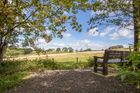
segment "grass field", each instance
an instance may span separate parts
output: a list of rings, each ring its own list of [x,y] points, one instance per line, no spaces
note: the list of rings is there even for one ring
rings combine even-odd
[[[24,55],[20,55],[8,58],[7,59],[6,57],[4,62],[0,64],[0,93],[10,88],[14,87],[18,85],[22,82],[24,77],[26,76],[31,72],[42,71],[47,69],[54,70],[60,70],[77,69],[81,69],[93,66],[93,56],[101,56],[103,55],[103,51],[94,51],[90,52],[85,52],[67,53],[59,53],[55,54],[41,55],[40,56],[35,54]]]
[[[53,54],[39,55],[31,54],[33,55],[20,55],[15,57],[9,58],[6,59],[10,60],[8,59],[13,60],[22,60],[27,59],[32,60],[40,58],[41,59],[54,59],[55,62],[77,62],[77,58],[79,63],[80,62],[83,61],[81,62],[86,62],[87,60],[87,59],[92,58],[94,58],[92,57],[96,55],[97,56],[103,56],[103,51],[93,51],[91,52],[81,52],[67,53],[63,53]]]

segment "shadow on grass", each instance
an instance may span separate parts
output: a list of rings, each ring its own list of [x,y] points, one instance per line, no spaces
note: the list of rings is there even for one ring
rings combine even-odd
[[[24,77],[30,72],[42,71],[47,69],[52,70],[58,70],[56,69],[64,70],[64,69],[66,70],[71,69],[84,68],[90,66],[88,62],[58,62],[60,63],[56,62],[51,61],[53,60],[45,59],[38,59],[34,60],[7,60],[2,63],[0,63],[0,93],[5,90],[13,87],[18,85],[22,82],[22,78]]]
[[[25,81],[19,86],[15,88],[5,92],[6,93],[138,93],[138,92],[135,88],[135,86],[131,85],[127,85],[121,82],[118,78],[119,77],[106,77],[98,75],[94,73],[89,70],[65,70],[61,71],[57,70],[45,70],[47,71],[36,73],[34,73],[27,77]]]

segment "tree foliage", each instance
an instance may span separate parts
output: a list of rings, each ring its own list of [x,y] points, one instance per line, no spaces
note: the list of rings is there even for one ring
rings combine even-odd
[[[24,41],[30,42],[31,46],[34,42],[32,41],[34,40],[38,37],[43,37],[48,43],[51,39],[51,37],[56,37],[54,36],[62,37],[61,33],[66,31],[66,28],[64,24],[70,20],[72,20],[70,23],[71,26],[78,31],[80,31],[80,25],[78,25],[77,21],[75,15],[67,15],[63,13],[68,12],[70,12],[71,9],[73,9],[72,12],[73,13],[75,14],[78,8],[78,4],[72,0],[60,0],[62,1],[56,0],[2,0],[0,2],[1,19],[0,17],[1,25],[0,24],[1,28],[0,32],[1,34],[1,39],[8,39],[8,36],[12,44],[20,39],[17,36],[21,35],[25,37],[25,39]],[[47,34],[50,33],[52,34]]]
[[[101,0],[97,0],[96,3],[93,3],[97,5],[92,7],[93,9],[93,13],[94,11],[95,15],[93,15],[89,22],[91,26],[91,27],[103,25],[113,25],[111,24],[123,27],[130,25],[134,24],[133,23],[133,4],[132,0],[103,0],[105,1]]]
[[[134,28],[134,43],[135,51],[139,51],[140,47],[139,49],[138,43],[140,43],[140,1],[138,0],[97,0],[92,2],[92,7],[93,13],[92,17],[91,17],[89,22],[90,28],[98,27],[98,26],[102,25],[106,26],[111,25],[118,26],[118,28],[126,28],[130,30],[133,30]]]
[[[137,88],[140,89],[140,53],[138,52],[134,52],[130,55],[129,60],[131,63],[132,64],[126,65],[121,69],[120,73],[122,81],[124,81],[128,83],[137,84]]]
[[[61,48],[57,48],[56,51],[59,52],[61,51]]]
[[[73,52],[75,50],[71,47],[69,47],[68,50],[68,52]]]
[[[24,54],[30,54],[34,51],[30,48],[25,48],[24,50]]]
[[[64,52],[68,52],[68,48],[67,47],[63,47],[65,48],[62,48],[63,53]]]
[[[86,9],[86,2],[89,0],[83,0],[82,2],[78,0],[0,0],[0,22],[1,20],[0,27],[0,55],[1,59],[8,44],[14,44],[18,42],[22,42],[24,46],[30,45],[28,46],[34,47],[35,45],[35,41],[40,37],[45,39],[47,43],[48,42],[51,41],[53,37],[58,37],[62,38],[62,32],[64,32],[67,30],[65,24],[67,24],[71,25],[71,27],[77,31],[81,31],[81,26],[82,25],[78,24],[77,19],[75,14],[80,10],[85,11]]]

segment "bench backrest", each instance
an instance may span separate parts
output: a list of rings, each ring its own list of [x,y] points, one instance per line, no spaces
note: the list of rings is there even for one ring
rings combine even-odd
[[[124,60],[129,56],[130,52],[128,51],[122,51],[110,50],[106,49],[108,50],[105,50],[104,56],[104,60],[113,59],[117,59],[115,58],[119,59]]]

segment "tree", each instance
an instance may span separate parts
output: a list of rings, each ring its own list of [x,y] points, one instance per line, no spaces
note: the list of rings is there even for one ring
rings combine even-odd
[[[68,48],[67,47],[63,47],[65,48],[62,48],[63,53],[64,52],[68,52]]]
[[[29,54],[33,52],[34,51],[30,48],[24,48],[24,54]]]
[[[140,51],[140,1],[138,0],[133,0],[133,10],[134,8],[133,12],[133,16],[134,28],[134,50],[136,51]]]
[[[68,50],[69,52],[73,52],[74,51],[72,47],[69,47]]]
[[[53,49],[48,49],[45,51],[49,52],[53,52],[55,50]]]
[[[140,37],[139,33],[140,31],[140,0],[103,0],[105,1],[101,0],[96,0],[98,1],[93,1],[92,9],[96,14],[90,19],[89,23],[91,27],[91,28],[102,25],[115,25],[121,28],[124,27],[126,28],[127,27],[131,25],[134,25],[134,50],[136,51],[140,51],[140,49],[138,45],[140,42]]]
[[[82,47],[79,51],[79,52],[83,52],[83,51]]]
[[[90,48],[88,48],[83,51],[92,51],[92,49]]]
[[[88,3],[84,3],[88,1],[89,0],[83,0],[81,3],[81,0],[0,0],[0,61],[1,63],[3,59],[3,55],[4,55],[6,50],[9,43],[12,44],[14,44],[20,41],[21,41],[21,39],[21,38],[18,37],[24,37],[24,39],[22,39],[23,44],[24,42],[24,45],[33,47],[35,46],[34,44],[37,39],[41,37],[42,38],[44,38],[48,43],[54,37],[58,37],[62,38],[62,32],[64,32],[67,30],[65,24],[66,23],[70,25],[71,25],[71,27],[77,31],[81,31],[81,25],[77,23],[77,19],[75,15],[78,11],[79,10],[85,11],[85,9],[81,7]],[[69,15],[65,14],[65,12],[71,12],[71,14]]]
[[[61,51],[61,48],[57,48],[56,51],[59,52]]]

